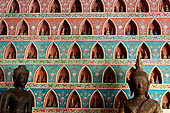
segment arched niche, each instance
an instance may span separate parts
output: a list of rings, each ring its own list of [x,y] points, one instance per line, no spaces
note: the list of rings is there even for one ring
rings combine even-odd
[[[73,2],[71,6],[71,12],[82,12],[82,6],[80,1],[78,0],[73,0]]]
[[[92,59],[104,59],[104,52],[100,44],[98,43],[96,43],[92,50]]]
[[[131,21],[126,25],[125,31],[125,35],[137,35],[138,29],[137,31],[137,26],[133,20],[129,20]]]
[[[86,66],[82,68],[80,72],[79,78],[79,82],[82,83],[92,83],[92,75],[89,69],[90,68],[87,68]]]
[[[123,0],[116,0],[114,4],[114,12],[126,12],[126,8],[125,1]]]
[[[90,100],[90,108],[104,108],[104,101],[102,96],[98,90],[92,95],[92,96]]]
[[[128,71],[126,75],[126,84],[130,79],[130,77],[133,72],[135,72],[135,68],[132,66]]]
[[[94,0],[91,7],[92,12],[104,12],[104,6],[102,1],[100,0]]]
[[[144,42],[139,48],[138,52],[140,55],[141,59],[150,59],[151,57],[150,52],[148,47]]]
[[[60,27],[59,34],[62,35],[71,35],[71,30],[70,26],[66,20],[64,20]]]
[[[50,29],[49,25],[46,20],[43,20],[39,26],[39,35],[50,35]]]
[[[26,53],[26,58],[29,59],[37,59],[37,57],[38,53],[35,45],[33,44],[35,43],[31,43],[28,47]]]
[[[149,5],[147,1],[145,0],[139,0],[136,7],[136,12],[149,12]]]
[[[74,43],[70,49],[69,52],[69,58],[72,59],[80,59],[81,57],[81,51],[77,43]]]
[[[86,19],[83,24],[82,23],[81,30],[80,31],[81,35],[92,35],[92,27],[89,21]]]
[[[106,83],[116,83],[116,74],[112,67],[110,67],[110,66],[106,68],[103,75],[103,82]]]
[[[164,59],[170,59],[170,53],[169,49],[170,51],[170,47],[169,43],[166,42],[164,46],[162,47],[161,52],[161,58]]]
[[[170,92],[166,92],[166,93],[162,98],[162,109],[170,109]]]
[[[115,97],[114,104],[114,108],[119,109],[119,108],[122,103],[123,102],[128,99],[127,98],[127,97],[123,91],[121,91],[123,90],[119,91]]]
[[[47,83],[47,73],[44,67],[42,66],[41,65],[37,71],[36,70],[35,78],[35,82],[38,83]]]
[[[4,82],[5,75],[3,70],[0,66],[0,82]]]
[[[40,13],[40,4],[38,0],[32,0],[31,4],[30,5],[30,13]]]
[[[105,24],[104,29],[104,35],[116,35],[116,28],[114,23],[109,19]]]
[[[127,51],[124,45],[120,42],[115,49],[115,59],[127,59]]]
[[[3,21],[5,20],[0,20],[0,35],[7,35],[7,26],[5,22]]]
[[[59,50],[56,44],[54,42],[48,47],[47,52],[47,58],[50,59],[58,59],[59,57]]]
[[[5,49],[4,56],[5,59],[16,59],[16,49],[13,43],[11,41],[6,47]]]
[[[161,0],[159,6],[159,11],[162,12],[170,12],[170,1],[168,0]]]
[[[28,91],[29,92],[30,92],[32,99],[32,107],[35,107],[35,97],[33,93],[29,88]]]
[[[149,26],[148,33],[150,35],[161,35],[161,28],[158,22],[154,19],[150,24]]]
[[[10,5],[9,9],[9,13],[19,13],[20,7],[19,9],[19,4],[17,0],[13,0]]]
[[[68,70],[65,66],[61,68],[58,74],[58,78],[57,82],[60,83],[69,83],[69,71]]]
[[[26,22],[24,21],[26,20],[22,20],[22,22],[20,22],[18,26],[18,30],[17,34],[20,35],[28,35],[28,26]]]
[[[68,98],[68,102],[67,100],[68,104],[67,102],[68,106],[67,104],[68,108],[81,108],[81,103],[80,98],[77,92],[74,90],[70,95]]]
[[[50,7],[50,13],[60,13],[61,11],[61,6],[58,0],[52,0]]]
[[[150,78],[150,82],[154,84],[162,84],[162,76],[160,71],[156,66],[151,72]]]
[[[45,102],[44,103],[45,107],[58,107],[58,101],[57,96],[53,90],[50,90],[47,94],[45,98]]]

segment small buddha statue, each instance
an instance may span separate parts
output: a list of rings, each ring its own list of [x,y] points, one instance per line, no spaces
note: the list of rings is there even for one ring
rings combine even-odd
[[[163,55],[163,59],[167,59],[168,58],[167,51],[165,51],[161,54]]]
[[[149,30],[149,35],[153,35],[153,31],[150,27]]]
[[[48,58],[50,59],[53,59],[53,55],[51,54],[50,53]]]
[[[123,6],[120,6],[120,12],[124,12],[124,10]]]
[[[148,59],[148,55],[146,51],[144,51],[144,59]]]
[[[55,52],[54,57],[54,59],[57,59],[58,58],[58,54],[59,53]]]
[[[121,59],[121,56],[119,51],[118,50],[116,58],[119,59]]]
[[[130,31],[131,32],[129,27],[126,32],[126,35],[130,35]]]
[[[156,76],[155,83],[155,84],[159,84],[159,79],[158,75],[154,75]]]
[[[72,50],[71,59],[75,59],[76,58],[74,50],[73,52]]]
[[[93,58],[96,59],[98,58],[97,53],[95,50]]]
[[[164,6],[162,4],[161,7],[160,11],[163,12],[164,12]]]
[[[33,101],[33,99],[31,93],[28,91],[24,90],[25,86],[27,83],[28,78],[29,74],[29,72],[24,65],[19,65],[14,71],[13,79],[14,83],[14,87],[16,87],[13,89],[9,89],[4,92],[1,98],[0,105],[0,113],[32,113]]]
[[[165,104],[167,103],[163,103],[162,108],[164,109],[168,109],[167,105]]]
[[[86,74],[84,73],[82,81],[82,83],[86,83],[87,82],[86,79]]]
[[[27,56],[28,59],[32,59],[32,55],[30,51],[28,54],[28,58]]]
[[[56,103],[53,95],[49,95],[47,102],[47,105],[45,106],[50,107],[56,107],[58,105]]]
[[[167,4],[165,7],[165,12],[169,12],[169,9]]]
[[[110,35],[110,32],[109,27],[106,31],[106,35]]]
[[[161,113],[161,109],[159,103],[156,101],[152,99],[148,98],[148,93],[150,82],[149,82],[147,73],[143,71],[142,66],[142,62],[140,60],[140,55],[138,54],[135,66],[136,66],[136,70],[131,74],[130,79],[128,82],[129,88],[130,86],[131,95],[135,94],[134,95],[134,97],[123,102],[120,107],[119,109],[119,113]]]

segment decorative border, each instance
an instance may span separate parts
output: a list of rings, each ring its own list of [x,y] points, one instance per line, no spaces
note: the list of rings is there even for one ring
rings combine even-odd
[[[154,35],[156,36],[152,35],[153,36],[149,35],[130,35],[132,36],[118,35],[107,36],[105,35],[92,35],[86,36],[78,35],[62,36],[34,36],[36,35],[30,36],[19,36],[1,35],[0,37],[0,41],[55,41],[53,40],[58,41],[121,41],[119,40],[128,41],[169,41],[170,39],[170,35]]]
[[[119,84],[115,83],[86,83],[88,84],[84,83],[35,83],[29,82],[28,84],[27,82],[26,88],[31,88],[48,89],[52,89],[50,88],[55,89],[129,89],[129,87],[127,83],[117,83]],[[150,90],[170,90],[170,85],[168,84],[151,84],[150,86]],[[13,82],[1,82],[0,84],[0,88],[6,88],[13,87]]]
[[[50,65],[64,65],[62,64],[69,65],[131,65],[135,64],[136,59],[100,59],[96,60],[88,59],[76,59],[78,60],[70,59],[58,59],[60,60],[53,59],[55,60],[51,59],[39,59],[31,60],[15,59],[9,59],[3,60],[5,59],[0,59],[0,63],[1,65],[16,64],[14,65],[21,64],[30,64],[45,65],[43,64]],[[170,59],[143,59],[142,62],[143,60],[143,65],[170,65]]]
[[[6,13],[8,14],[2,13],[1,12],[0,17],[5,18],[14,17],[19,18],[17,17],[28,18],[26,17],[31,18],[41,18],[39,17],[45,18],[43,17],[50,18],[56,17],[63,18],[85,18],[83,17],[90,18],[108,18],[110,17],[115,18],[120,17],[127,18],[125,17],[129,18],[128,17],[130,18],[135,17],[133,18],[140,17],[144,18],[147,17],[161,17],[166,18],[170,17],[170,13],[166,12],[162,13],[164,12],[146,13],[138,13],[134,12],[122,13],[112,13],[102,12],[100,13],[61,13],[53,14],[55,13],[49,14],[51,13],[46,13],[40,14],[42,13],[32,14],[25,13],[19,14],[12,14]]]

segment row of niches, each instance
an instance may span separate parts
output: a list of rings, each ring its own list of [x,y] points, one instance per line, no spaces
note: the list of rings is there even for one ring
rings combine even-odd
[[[113,92],[108,92],[113,94],[108,95],[110,94],[105,93],[101,90],[97,90],[92,92],[90,91],[88,95],[79,94],[80,92],[76,90],[68,91],[71,93],[69,94],[67,93],[65,97],[61,97],[64,96],[64,92],[61,94],[63,95],[57,94],[56,90],[50,89],[45,95],[44,100],[41,100],[42,102],[40,103],[44,106],[42,107],[47,107],[64,108],[62,107],[71,108],[82,108],[86,107],[93,108],[113,108],[117,109],[120,107],[121,103],[127,100],[129,96],[127,96],[125,92],[122,90],[117,91]],[[170,109],[170,105],[169,107],[170,101],[170,93],[166,91],[159,101],[161,102],[160,105],[162,105],[162,109]],[[34,106],[38,105],[36,104],[39,103],[41,102],[37,102],[36,103],[36,98],[39,98],[33,95],[35,94],[33,93],[30,88],[28,91],[31,92],[33,98]],[[148,98],[151,98],[150,94],[149,96],[148,94]],[[60,106],[61,104],[66,104],[61,106]],[[41,99],[42,99],[42,95],[41,94]],[[88,96],[88,97],[85,96],[89,95]],[[85,104],[87,105],[82,105]],[[106,97],[107,96],[109,97]],[[65,100],[66,99],[68,100]]]
[[[31,77],[33,79],[35,83],[50,83],[51,79],[53,79],[53,84],[54,82],[59,83],[73,83],[74,80],[72,79],[78,79],[74,82],[78,81],[80,83],[97,83],[97,80],[95,79],[101,79],[102,83],[116,83],[121,82],[117,79],[121,79],[122,76],[126,77],[124,78],[126,83],[130,80],[130,77],[133,72],[135,72],[135,68],[132,66],[128,69],[126,73],[117,72],[112,66],[107,66],[103,71],[101,68],[100,72],[101,71],[100,73],[95,73],[93,72],[95,71],[87,66],[83,66],[77,74],[75,73],[71,73],[67,66],[63,66],[54,73],[52,73],[49,75],[48,69],[46,70],[44,66],[39,66],[34,73],[32,76],[33,72],[30,72],[29,83]],[[151,85],[152,84],[163,84],[165,78],[167,77],[164,78],[164,76],[159,68],[160,67],[153,67],[153,68],[150,73],[149,77]],[[4,72],[3,68],[0,67],[0,82],[5,82],[8,78],[10,72]],[[5,73],[9,74],[7,75],[5,75]],[[122,74],[126,74],[127,75],[122,75]],[[167,75],[168,74],[164,75],[167,76]],[[56,74],[58,75],[55,75]]]
[[[41,44],[42,47],[46,46],[46,49],[42,49],[38,46],[37,48],[36,44],[33,44],[36,42],[32,42],[26,46],[27,45],[23,46],[21,43],[20,47],[21,46],[25,48],[20,48],[18,44],[15,46],[14,42],[9,42],[6,46],[6,47],[1,45],[0,47],[4,47],[4,52],[1,52],[3,56],[3,59],[17,59],[17,55],[19,60],[21,58],[20,56],[21,52],[25,60],[26,59],[51,59],[56,59],[54,60],[61,59],[65,59],[62,55],[65,54],[67,58],[66,59],[107,59],[106,57],[107,53],[112,53],[113,54],[111,59],[129,59],[128,56],[129,58],[128,54],[133,53],[134,53],[135,56],[135,50],[137,55],[137,53],[139,53],[141,57],[141,59],[151,59],[152,55],[151,48],[146,44],[148,43],[143,42],[137,47],[130,50],[130,53],[127,52],[129,52],[127,48],[130,45],[126,45],[122,42],[117,43],[113,49],[109,49],[105,50],[105,46],[100,43],[102,42],[97,42],[90,46],[89,45],[89,49],[85,48],[86,49],[80,48],[83,46],[81,46],[76,42],[74,42],[68,46],[68,52],[65,47],[65,49],[61,49],[61,45],[62,44],[58,45],[54,42],[50,42],[52,43],[48,45]],[[160,54],[158,53],[160,56],[160,59],[170,59],[170,53],[169,48],[170,50],[170,44],[167,42],[165,42],[162,46],[162,48],[159,44],[160,52]],[[158,50],[159,49],[154,49],[153,54],[154,55]],[[83,56],[86,54],[89,54],[88,58]],[[39,57],[43,55],[45,57]],[[86,43],[85,46],[87,46]],[[133,46],[132,43],[131,46]],[[3,51],[3,49],[0,50]],[[19,47],[19,51],[18,49]]]
[[[34,27],[34,32],[35,30],[38,32],[35,34],[42,36],[48,36],[52,34],[52,28],[54,31],[54,29],[58,31],[58,33],[54,35],[70,35],[74,34],[72,33],[75,26],[73,26],[73,30],[71,24],[65,19],[61,22],[58,28],[54,25],[51,29],[49,22],[45,19],[44,19],[38,24],[37,29],[37,31],[35,27],[36,26],[30,28],[28,22],[24,19],[17,24],[16,29],[16,30],[13,28],[14,26],[12,28],[8,26],[5,20],[0,20],[0,35],[8,35],[9,29],[15,30],[15,35],[28,35],[32,34],[30,32]],[[98,28],[99,27],[94,27],[88,19],[84,19],[81,23],[79,27],[77,26],[76,25],[76,29],[79,28],[79,35],[94,35],[94,31],[102,28],[104,30],[101,30],[102,34],[105,35],[116,35],[118,34],[117,31],[118,26],[116,26],[115,22],[111,19],[106,20],[104,25]],[[139,35],[139,28],[136,22],[132,19],[130,19],[126,24],[126,26],[121,30],[124,31],[125,36],[126,35]],[[161,35],[162,33],[162,27],[159,22],[155,19],[153,19],[148,26],[147,31],[146,29],[147,35]]]
[[[137,0],[135,8],[136,13],[137,12],[150,12],[151,7],[148,1],[146,0]],[[81,0],[72,0],[70,3],[69,12],[74,13],[84,12],[83,11],[83,6],[87,4],[83,4]],[[67,6],[62,6],[61,2],[58,0],[51,0],[51,2],[48,6],[48,12],[51,13],[61,13],[62,11],[62,7],[66,7]],[[105,2],[104,4],[103,0],[93,0],[90,7],[90,12],[105,12]],[[113,12],[126,12],[127,10],[127,5],[128,5],[125,0],[115,0],[112,7]],[[9,13],[20,13],[21,11],[20,4],[18,0],[11,0],[11,2],[9,2],[8,7],[6,12]],[[41,8],[40,1],[38,0],[31,0],[31,2],[28,7],[29,7],[27,12],[30,13],[39,13],[41,12]],[[170,4],[169,0],[161,0],[158,7],[160,12],[170,12]]]

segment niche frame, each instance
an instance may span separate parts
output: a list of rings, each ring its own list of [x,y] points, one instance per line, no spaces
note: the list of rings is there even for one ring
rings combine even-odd
[[[160,106],[163,111],[162,105],[163,107],[163,101],[164,95],[165,97],[168,92],[170,95],[170,91],[166,90],[168,91],[164,92],[163,97],[162,95]],[[170,109],[170,108],[169,107],[169,109]]]
[[[43,107],[48,108],[59,108],[59,100],[56,92],[52,89],[50,89],[46,94],[44,98],[44,100]],[[57,107],[47,107],[46,104],[47,106],[48,97],[51,92],[53,92],[57,101],[56,105],[57,103]]]
[[[5,59],[12,60],[16,60],[18,57],[17,53],[17,49],[15,45],[11,40],[5,47],[3,57]],[[11,45],[13,45],[13,46],[15,50],[15,54],[16,58],[9,59],[7,58],[8,54],[6,50],[9,48],[7,47]]]
[[[35,83],[39,83],[37,84],[41,83],[40,84],[44,83],[42,84],[47,83],[48,83],[48,72],[47,71],[43,65],[40,65],[36,70],[34,74],[34,77],[33,82]],[[47,79],[47,82],[36,82],[38,81],[38,77],[37,73],[39,72],[42,67],[44,71],[45,71]]]
[[[14,34],[18,35],[20,28],[22,28],[22,23],[25,22],[27,26],[28,30],[28,35],[19,35],[22,36],[29,36],[30,34],[30,28],[28,23],[24,18],[22,19],[21,20],[17,25],[16,28],[16,33]]]
[[[96,41],[98,42],[95,42],[91,48],[90,55],[90,59],[95,59],[91,57],[94,55],[92,55],[94,47],[98,44],[99,44],[103,51],[103,58],[99,59],[100,58],[94,60],[98,60],[105,59],[105,52],[103,46],[99,43],[101,42]]]
[[[87,68],[90,73],[91,78],[91,82],[89,83],[93,83],[93,76],[92,72],[88,66],[86,65],[84,66],[80,69],[80,70],[78,78],[78,83],[82,83],[80,82],[81,78],[81,74],[84,69]],[[83,82],[82,84],[84,84]]]
[[[71,12],[72,6],[76,0],[71,0],[70,4],[69,5],[69,13],[84,13],[84,12],[83,8],[84,10],[83,4],[81,0],[79,0],[81,6],[81,10],[83,11],[79,12]]]
[[[157,68],[161,75],[160,74],[161,78],[160,76],[161,79],[161,83],[157,83],[160,84],[164,84],[163,74],[159,67],[158,66],[154,66],[151,70],[149,74],[149,77],[148,78],[150,82],[151,80],[152,75],[151,75],[155,68]],[[150,83],[153,84],[157,84],[155,83]]]
[[[128,77],[130,81],[130,77],[132,73],[130,74],[129,74],[131,69],[134,68],[132,69],[136,70],[134,66],[130,66],[128,70],[126,71],[125,82],[125,83],[129,82],[127,81]]]
[[[33,92],[29,87],[27,90],[28,91],[30,91],[33,97],[33,102],[34,106],[32,107],[36,107],[36,98]]]
[[[92,0],[90,4],[90,13],[105,13],[105,4],[103,0],[99,0],[102,2],[103,6],[103,12],[92,12],[93,5],[96,0]]]
[[[72,27],[70,23],[67,19],[63,19],[60,23],[58,27],[57,34],[60,36],[68,36],[73,35],[72,32]],[[70,28],[70,34],[68,35],[62,35],[60,34],[62,25],[64,24],[64,22],[65,20],[68,24]]]
[[[66,109],[67,108],[71,109],[69,107],[69,102],[74,92],[76,92],[79,98],[80,102],[80,108],[77,109],[83,108],[82,107],[82,102],[81,97],[79,93],[76,89],[73,89],[70,93],[67,99]],[[72,109],[76,109],[78,108],[74,108]]]
[[[83,29],[82,31],[84,25],[86,21],[88,21],[90,25],[92,30],[92,34],[90,36],[93,35],[94,35],[94,30],[93,25],[89,19],[85,18],[85,19],[81,21],[79,28],[79,35],[81,35],[81,31],[82,33]],[[82,35],[83,36],[88,36],[90,35]]]
[[[109,20],[112,22],[115,28],[115,34],[113,35],[117,35],[117,27],[114,21],[110,18],[109,18],[104,22],[102,30],[102,35],[105,35],[104,33],[105,31],[105,27],[107,23],[108,25]],[[108,35],[106,35],[106,36],[107,36]],[[110,35],[109,34],[109,36],[110,36]],[[112,35],[111,34],[111,36],[112,36]]]
[[[121,41],[118,43],[117,44],[114,49],[113,52],[113,59],[116,59],[116,51],[117,47],[121,44],[123,45],[125,49],[127,54],[127,58],[123,58],[125,59],[129,59],[128,58],[129,55],[128,50],[125,44]],[[118,59],[121,60],[123,59]]]
[[[48,8],[48,13],[50,13],[51,8],[52,4],[55,0],[51,0],[49,3]],[[60,8],[60,12],[56,12],[58,13],[62,13],[62,8],[61,1],[59,0],[57,0],[59,2]],[[55,12],[54,14],[56,14]],[[52,12],[52,14],[53,14],[53,13]]]
[[[2,23],[4,23],[6,27],[7,32],[5,36],[7,36],[9,33],[9,27],[7,23],[4,19],[5,18],[1,18],[0,21],[2,21]],[[0,34],[0,36],[1,36],[1,35]]]
[[[67,57],[68,59],[73,59],[71,58],[70,58],[71,52],[71,50],[75,44],[79,47],[80,53],[80,58],[75,58],[74,60],[78,59],[82,59],[82,51],[80,46],[75,40],[70,46],[68,50],[68,54]]]
[[[119,0],[115,0],[113,3],[113,7],[112,5],[113,9],[112,7],[112,12],[117,13],[126,13],[127,11],[127,4],[125,0],[121,0],[124,2],[125,6],[125,12],[116,12],[114,11],[115,5],[118,1]]]
[[[9,12],[10,12],[10,8],[14,0],[10,0],[7,6],[7,8],[6,13],[10,14]],[[20,12],[16,13],[17,14],[21,13],[21,9],[22,9],[20,4],[19,1],[20,0],[16,0],[19,6],[19,11]],[[10,13],[12,14],[16,14],[14,13]]]
[[[168,44],[170,48],[170,43],[167,41],[161,46],[161,48],[160,48],[160,59],[164,59],[162,58],[162,50],[165,45]],[[167,59],[170,59],[170,58],[167,58]],[[169,52],[170,53],[170,52]],[[170,54],[169,55],[170,55]],[[164,60],[165,60],[165,59]]]
[[[56,59],[60,59],[60,50],[57,44],[53,41],[53,42],[51,42],[51,44],[48,47],[46,52],[46,59],[50,59],[50,58],[47,57],[49,56],[49,51],[50,51],[50,49],[52,48],[53,44],[57,47],[58,50],[58,53],[59,53],[58,57],[59,56],[59,58]],[[54,59],[54,58],[53,58]],[[52,59],[51,59],[52,60]]]
[[[2,66],[0,66],[0,71],[2,71],[3,77],[3,81],[0,81],[0,83],[3,82],[7,81],[6,80],[4,69],[3,70]]]
[[[38,25],[37,30],[37,35],[40,36],[51,36],[51,27],[47,20],[44,18],[38,23],[37,27]],[[49,35],[40,35],[39,32],[40,34],[40,29],[44,22],[46,22],[49,28]]]
[[[67,66],[63,65],[64,66],[61,66],[57,73],[56,78],[56,83],[61,84],[65,84],[67,83],[62,83],[58,82],[60,75],[61,72],[63,68],[67,68],[65,69],[67,70],[69,75],[68,74],[69,79],[67,84],[70,83],[71,83],[71,75],[69,69],[68,70]]]
[[[34,43],[35,42],[30,42],[26,48],[24,59],[30,59],[26,57],[28,57],[29,50],[32,45],[33,44],[36,50],[37,58],[33,59],[32,57],[31,60],[37,60],[38,58],[38,49]]]
[[[135,5],[135,12],[138,13],[150,13],[151,11],[150,5],[148,1],[149,0],[144,0],[147,2],[149,10],[148,8],[149,11],[147,12],[137,12],[137,7],[140,2],[141,1],[143,0],[137,0],[136,4]]]
[[[138,24],[136,22],[133,18],[130,18],[127,22],[124,27],[124,35],[127,36],[139,36],[140,33]],[[126,29],[128,25],[129,25],[131,21],[133,21],[137,28],[137,34],[135,35],[126,35]]]
[[[147,35],[149,35],[149,29],[151,24],[152,24],[154,20],[157,22],[160,28],[160,35],[150,35],[151,36],[158,36],[163,35],[162,31],[162,27],[158,20],[155,18],[153,18],[149,23],[147,27]]]
[[[29,5],[28,5],[28,12],[29,14],[36,14],[36,13],[31,13],[31,6],[32,6],[32,4],[33,4],[34,0],[30,0]],[[40,9],[40,12],[39,13],[43,13],[41,12],[42,8],[41,8],[41,4],[39,0],[36,1],[38,2]],[[37,14],[38,14],[38,13]]]
[[[102,83],[109,84],[113,84],[117,83],[117,76],[116,72],[112,66],[110,65],[106,67],[103,72],[102,77]],[[114,73],[114,76],[115,82],[111,83],[107,82],[109,83],[105,83],[104,80],[105,76],[104,76],[106,71],[107,71],[108,68],[111,68]]]

